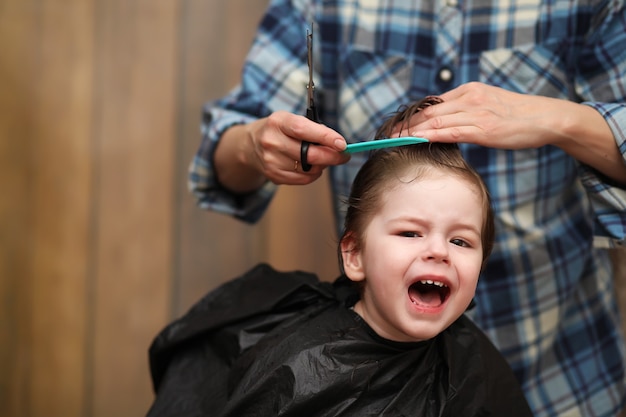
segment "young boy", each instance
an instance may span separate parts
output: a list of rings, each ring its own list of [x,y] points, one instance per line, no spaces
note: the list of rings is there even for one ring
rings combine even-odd
[[[508,365],[482,332],[463,314],[473,297],[480,271],[494,241],[493,219],[487,190],[478,174],[464,162],[456,145],[430,143],[381,150],[373,153],[358,173],[349,198],[344,232],[339,244],[340,258],[344,275],[332,284],[318,281],[315,276],[302,272],[278,272],[264,264],[209,293],[185,316],[167,327],[151,346],[151,368],[157,396],[148,416],[531,416],[530,410]],[[387,136],[423,107],[438,102],[430,98],[404,109],[382,127],[376,137]]]

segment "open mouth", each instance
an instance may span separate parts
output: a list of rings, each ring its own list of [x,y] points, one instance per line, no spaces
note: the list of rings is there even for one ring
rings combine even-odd
[[[448,286],[441,282],[429,280],[422,280],[412,284],[409,288],[408,293],[409,297],[414,304],[429,307],[439,307],[446,301],[450,294],[450,290]]]

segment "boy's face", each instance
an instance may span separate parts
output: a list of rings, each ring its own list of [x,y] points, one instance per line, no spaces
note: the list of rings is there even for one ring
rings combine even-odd
[[[381,337],[397,341],[418,341],[432,338],[448,327],[466,310],[474,295],[482,262],[482,249],[481,234],[484,216],[481,198],[475,186],[453,175],[434,173],[423,179],[411,181],[410,175],[404,177],[402,183],[383,192],[381,208],[372,218],[365,231],[361,246],[349,252],[351,241],[341,242],[346,275],[354,281],[365,281],[363,296],[354,308]]]

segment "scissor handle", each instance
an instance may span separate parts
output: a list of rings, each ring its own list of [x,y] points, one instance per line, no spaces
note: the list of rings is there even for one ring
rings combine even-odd
[[[303,171],[308,172],[313,166],[307,162],[307,155],[310,142],[306,141],[302,141],[301,146],[301,159],[300,163]],[[306,117],[310,120],[319,123],[319,117],[316,105],[311,105],[313,106],[308,107],[306,111]]]

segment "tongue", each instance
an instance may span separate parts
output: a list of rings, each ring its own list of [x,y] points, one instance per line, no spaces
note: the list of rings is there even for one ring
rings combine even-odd
[[[412,301],[417,304],[422,305],[433,307],[439,306],[442,302],[441,297],[438,290],[421,287],[421,288],[414,285],[409,288],[409,296]]]

